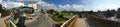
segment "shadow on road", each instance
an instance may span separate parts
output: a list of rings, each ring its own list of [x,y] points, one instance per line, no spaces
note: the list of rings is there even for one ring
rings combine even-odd
[[[86,23],[88,23],[89,27],[99,27],[99,26],[90,20],[88,19],[86,19]]]
[[[19,20],[17,24],[18,27],[26,27],[25,24],[25,20],[26,18],[25,17],[21,17],[20,19],[19,17]]]

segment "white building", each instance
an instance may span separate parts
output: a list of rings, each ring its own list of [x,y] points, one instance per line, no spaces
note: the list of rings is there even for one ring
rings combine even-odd
[[[39,0],[16,0],[19,2],[28,2],[28,4],[29,2],[28,7],[33,7],[35,11],[35,12],[40,10],[38,10],[37,2],[39,2]]]
[[[39,12],[38,8],[37,3],[31,3],[27,5],[29,6],[27,7],[33,7],[36,13],[38,10]]]
[[[27,5],[30,7],[34,7],[32,8],[37,9],[37,4],[35,3],[31,3]]]

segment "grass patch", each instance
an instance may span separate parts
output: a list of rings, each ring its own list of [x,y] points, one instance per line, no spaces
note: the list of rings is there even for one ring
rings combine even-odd
[[[51,16],[52,19],[57,22],[66,21],[64,18],[60,18],[57,16]]]

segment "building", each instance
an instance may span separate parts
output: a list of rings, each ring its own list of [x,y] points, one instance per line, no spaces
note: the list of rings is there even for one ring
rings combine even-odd
[[[33,3],[28,4],[29,7],[34,7],[32,8],[37,9],[37,4]]]
[[[37,3],[31,3],[27,5],[29,6],[27,7],[31,7],[34,8],[35,11],[34,12],[40,11],[38,10],[38,6]]]

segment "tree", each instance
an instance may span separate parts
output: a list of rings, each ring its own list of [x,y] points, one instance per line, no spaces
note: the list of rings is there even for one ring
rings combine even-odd
[[[112,11],[111,9],[111,14],[114,16],[116,13],[117,12],[113,9]]]
[[[111,17],[111,14],[109,8],[105,13],[106,18]]]
[[[10,15],[10,12],[7,12],[3,9],[1,3],[0,6],[0,13],[2,13],[2,16],[0,17],[4,17]]]
[[[53,14],[55,11],[52,9],[51,9],[47,11],[48,13]]]
[[[88,13],[92,15],[93,13],[94,15],[93,11],[94,10],[92,10]]]
[[[2,9],[2,5],[0,3],[0,13],[2,13],[6,11]]]
[[[98,10],[98,14],[99,13],[102,11]]]
[[[117,16],[115,17],[120,18],[120,8],[118,8],[117,12]]]

